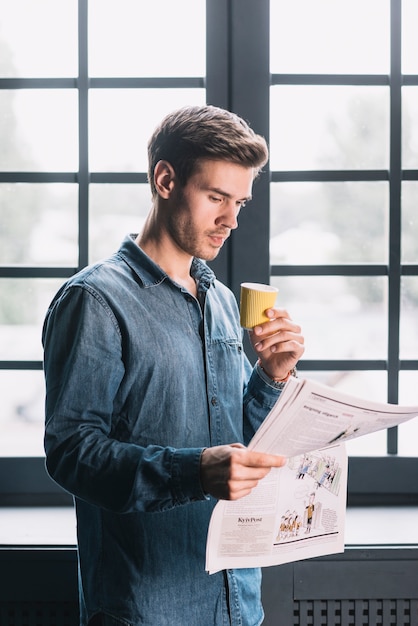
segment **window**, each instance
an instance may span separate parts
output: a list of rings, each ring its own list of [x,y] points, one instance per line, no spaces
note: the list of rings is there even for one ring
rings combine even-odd
[[[270,244],[271,282],[279,287],[283,301],[301,323],[308,343],[303,364],[304,374],[347,391],[379,401],[407,404],[416,404],[415,384],[418,366],[416,345],[415,298],[417,268],[413,200],[417,174],[414,130],[416,77],[416,49],[410,24],[416,17],[416,4],[410,1],[357,0],[350,2],[326,0],[321,2],[275,0],[271,2],[270,43],[271,56],[270,119],[271,177]],[[370,496],[381,488],[368,477],[378,468],[396,472],[417,456],[414,442],[418,429],[417,420],[385,432],[380,432],[348,443],[352,481],[362,474]],[[400,476],[398,484],[385,490],[402,491]]]
[[[241,281],[270,281],[279,287],[279,299],[302,324],[308,342],[300,373],[377,400],[415,404],[414,390],[418,367],[418,334],[414,317],[418,291],[417,228],[415,196],[418,191],[417,140],[418,65],[414,27],[417,9],[413,0],[293,0],[185,0],[139,3],[134,0],[61,0],[4,0],[0,30],[0,210],[0,390],[2,398],[0,457],[0,500],[44,501],[57,497],[43,470],[43,390],[41,328],[47,305],[60,284],[84,265],[112,253],[127,232],[139,229],[150,205],[146,177],[146,141],[156,122],[168,111],[183,104],[207,102],[234,110],[270,141],[270,165],[254,185],[254,198],[240,217],[240,226],[213,265],[217,275],[238,294]],[[418,462],[412,445],[417,427],[414,423],[357,440],[350,450],[350,488],[357,503],[376,495],[382,502],[410,502],[418,493],[412,478]]]
[[[171,109],[184,103],[205,103],[205,2],[193,0],[167,1],[145,5],[129,0],[119,2],[115,13],[115,2],[92,0],[88,3],[66,0],[58,4],[53,1],[10,0],[4,3],[0,40],[3,61],[0,67],[0,99],[2,144],[0,190],[1,207],[0,284],[0,386],[3,410],[0,456],[43,456],[43,388],[41,334],[42,321],[51,298],[65,279],[87,263],[109,255],[119,244],[125,234],[139,228],[149,208],[150,196],[146,179],[146,142],[157,122]],[[158,20],[159,54],[155,54],[155,25]],[[177,17],[186,13],[193,22],[193,29]]]

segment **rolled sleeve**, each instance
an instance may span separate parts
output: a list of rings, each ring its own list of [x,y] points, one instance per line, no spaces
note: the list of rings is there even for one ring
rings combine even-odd
[[[174,492],[174,499],[180,504],[184,504],[195,501],[209,499],[208,495],[203,492],[200,480],[200,470],[201,456],[204,448],[192,448],[190,449],[178,449],[174,452],[172,460],[172,481]]]
[[[253,370],[249,379],[244,395],[244,431],[245,443],[248,444],[252,437],[266,417],[277,401],[283,388],[283,384],[276,383],[264,375],[261,369],[256,365]]]

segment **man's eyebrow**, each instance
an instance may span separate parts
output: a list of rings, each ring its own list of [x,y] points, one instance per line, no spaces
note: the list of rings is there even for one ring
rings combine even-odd
[[[218,188],[214,187],[208,187],[208,190],[223,196],[229,199],[231,199],[232,197],[233,196],[229,193]],[[242,202],[248,202],[252,200],[252,195],[241,198],[239,201]]]

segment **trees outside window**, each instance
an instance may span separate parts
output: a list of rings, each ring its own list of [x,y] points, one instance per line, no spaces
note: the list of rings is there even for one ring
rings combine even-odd
[[[418,190],[418,61],[413,25],[418,17],[414,0],[325,0],[318,4],[307,0],[182,0],[143,4],[130,0],[117,3],[100,0],[42,0],[1,0],[0,49],[0,390],[2,396],[0,462],[22,468],[14,493],[51,493],[43,472],[43,393],[41,326],[49,302],[61,283],[80,268],[113,252],[127,232],[139,229],[151,203],[146,177],[146,140],[163,114],[181,105],[208,102],[237,112],[270,141],[270,161],[254,187],[254,199],[240,216],[240,226],[213,265],[220,279],[228,283],[238,297],[240,281],[270,282],[279,288],[279,300],[303,326],[308,345],[299,373],[371,399],[416,405],[414,392],[418,366],[418,333],[415,317],[418,295],[417,228],[416,194]],[[413,445],[418,427],[415,422],[350,443],[350,488],[355,502],[369,501],[374,493],[381,502],[412,501],[418,492],[410,477],[418,459]]]

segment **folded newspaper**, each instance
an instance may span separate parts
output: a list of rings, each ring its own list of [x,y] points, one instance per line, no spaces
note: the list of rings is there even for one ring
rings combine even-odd
[[[209,526],[206,551],[206,570],[211,573],[230,568],[265,567],[344,551],[344,531],[346,504],[348,464],[344,441],[400,424],[418,416],[418,406],[404,406],[366,401],[310,380],[290,378],[280,397],[249,444],[250,449],[287,456],[288,460],[284,467],[272,470],[249,495],[235,501],[219,501],[214,509]]]

